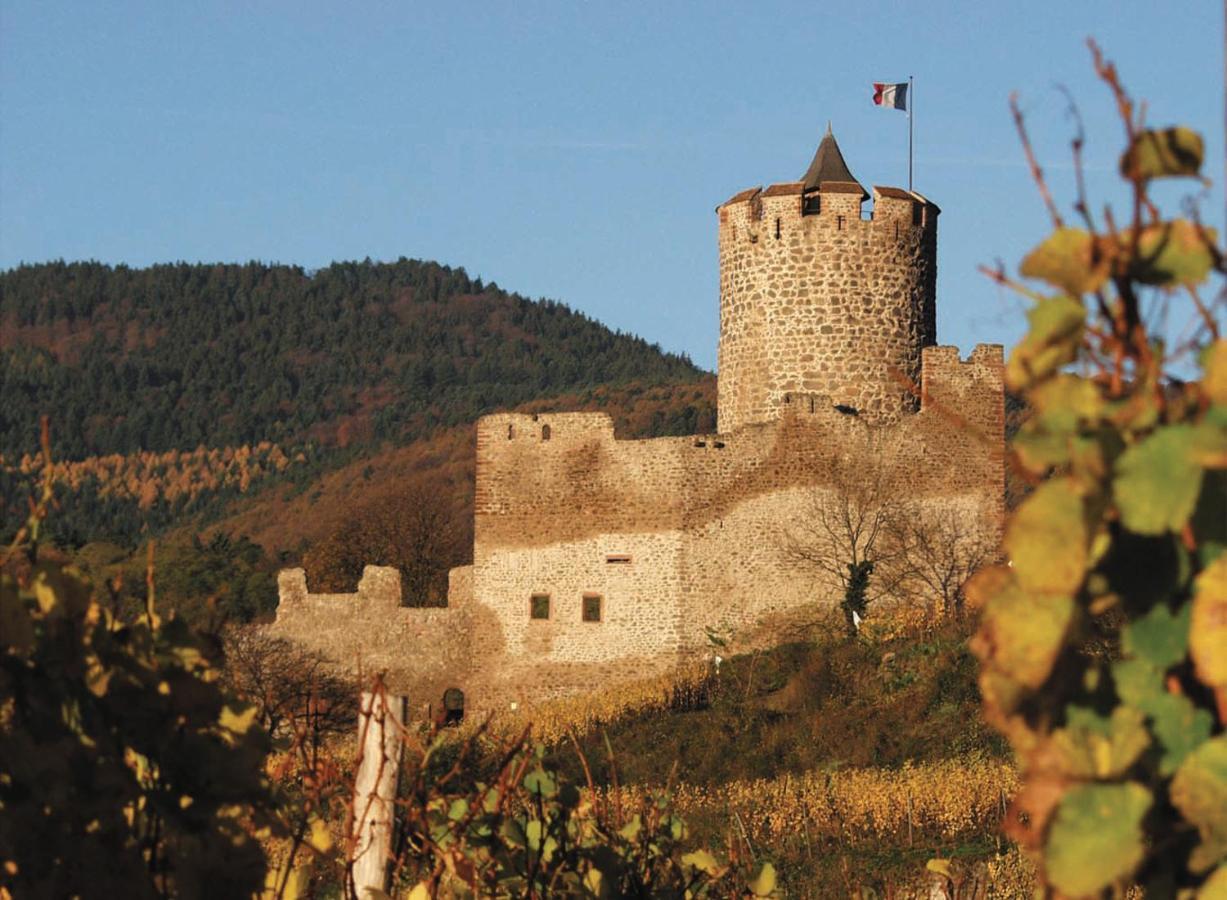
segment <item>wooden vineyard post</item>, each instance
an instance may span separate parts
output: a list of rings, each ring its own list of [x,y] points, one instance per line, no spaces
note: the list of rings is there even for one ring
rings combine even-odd
[[[352,844],[353,848],[353,883],[355,896],[365,900],[369,891],[386,892],[394,822],[395,796],[402,751],[401,733],[407,712],[407,698],[388,694],[377,684],[377,690],[361,693],[358,727],[361,756],[355,783]]]

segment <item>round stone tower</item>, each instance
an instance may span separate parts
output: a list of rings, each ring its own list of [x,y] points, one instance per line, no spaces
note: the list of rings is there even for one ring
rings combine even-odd
[[[718,428],[722,432],[780,417],[790,404],[816,395],[873,423],[890,423],[917,409],[922,348],[935,343],[936,228],[939,209],[921,195],[896,188],[874,187],[872,214],[862,215],[862,204],[870,196],[852,175],[829,128],[802,180],[743,191],[718,207],[721,309],[718,369]]]

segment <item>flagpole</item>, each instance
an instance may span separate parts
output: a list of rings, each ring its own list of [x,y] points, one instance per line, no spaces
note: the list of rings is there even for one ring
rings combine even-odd
[[[907,111],[909,127],[908,132],[908,190],[912,192],[913,186],[913,126],[914,92],[913,77],[909,74],[908,99],[908,107]]]

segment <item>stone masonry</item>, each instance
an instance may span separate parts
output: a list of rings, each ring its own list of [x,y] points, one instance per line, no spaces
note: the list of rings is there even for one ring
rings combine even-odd
[[[787,525],[848,490],[847,471],[886,472],[918,510],[956,510],[985,535],[999,536],[1004,498],[1004,423],[1001,346],[981,345],[964,361],[955,348],[935,346],[936,206],[918,193],[875,186],[872,214],[861,211],[868,194],[852,177],[829,130],[803,180],[740,192],[718,208],[721,283],[718,434],[647,440],[618,440],[606,414],[489,414],[478,423],[474,562],[452,573],[447,610],[399,607],[399,574],[369,566],[355,595],[310,595],[301,570],[282,572],[275,632],[325,652],[347,668],[386,672],[390,685],[436,707],[448,686],[464,690],[470,708],[496,709],[667,671],[707,648],[706,629],[730,629],[769,642],[789,621],[840,599],[838,587],[797,563],[780,538]]]

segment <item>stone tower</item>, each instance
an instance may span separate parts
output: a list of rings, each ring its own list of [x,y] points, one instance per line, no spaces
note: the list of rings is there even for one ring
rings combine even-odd
[[[892,422],[917,409],[922,348],[935,343],[936,232],[939,209],[920,194],[889,187],[874,187],[872,213],[862,214],[862,204],[870,196],[849,171],[829,126],[802,180],[743,191],[718,207],[721,311],[718,365],[718,429],[723,432],[777,418],[800,395],[823,395],[874,424]]]

